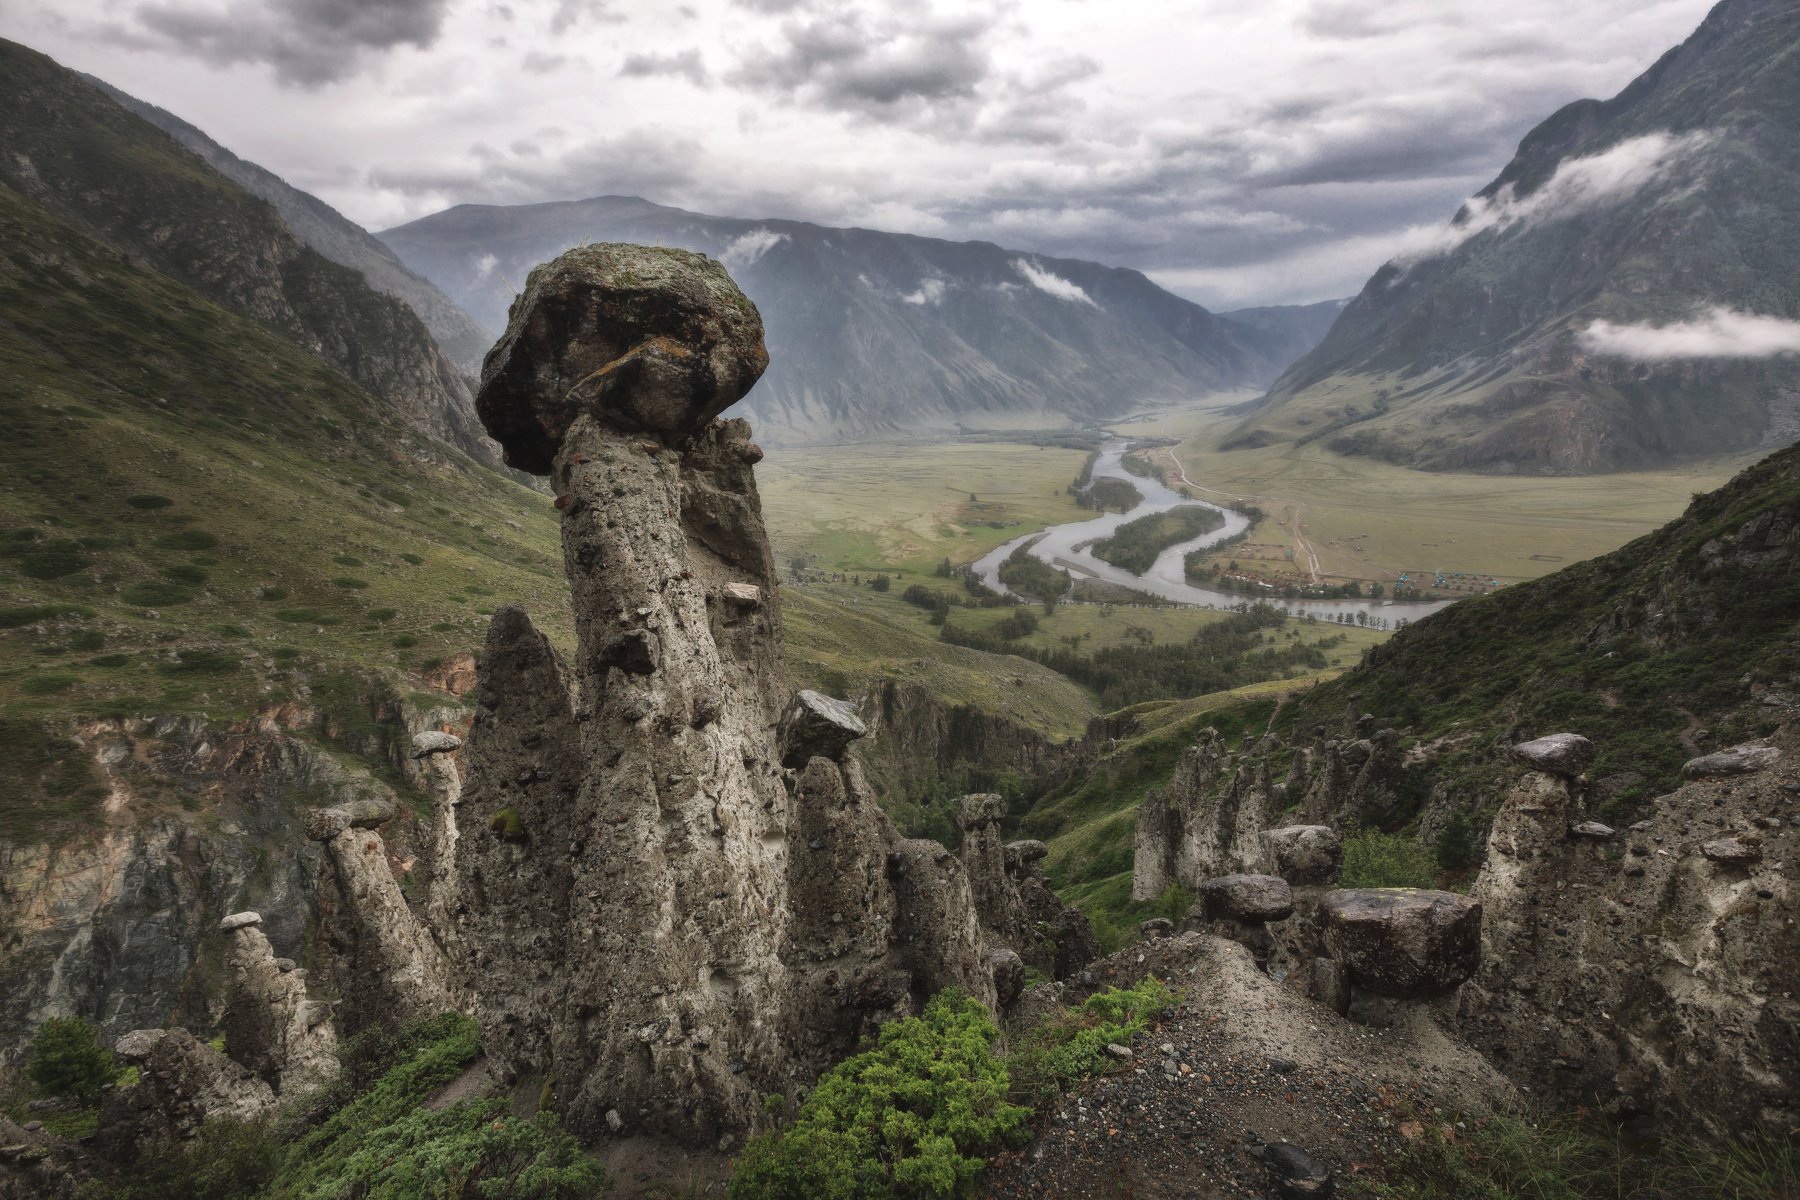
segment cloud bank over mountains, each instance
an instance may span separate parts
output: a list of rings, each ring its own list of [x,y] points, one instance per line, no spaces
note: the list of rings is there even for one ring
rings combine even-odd
[[[1379,264],[1421,243],[1506,161],[1522,132],[1566,101],[1615,91],[1698,24],[1708,0],[1514,0],[1502,9],[1436,0],[1392,0],[1379,6],[1347,0],[1141,0],[1127,18],[1089,0],[675,0],[15,0],[0,17],[0,31],[170,110],[375,229],[459,203],[518,203],[624,193],[701,211],[988,240],[1034,253],[1082,257],[1142,269],[1164,284],[1212,306],[1301,301],[1353,292]]]
[[[1800,321],[1715,306],[1689,319],[1666,324],[1593,322],[1579,336],[1579,344],[1591,353],[1648,362],[1664,362],[1684,359],[1761,358],[1800,354]]]

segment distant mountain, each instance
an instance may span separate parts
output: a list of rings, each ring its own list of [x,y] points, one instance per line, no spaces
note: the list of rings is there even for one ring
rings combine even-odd
[[[1527,135],[1509,166],[1461,210],[1433,249],[1383,266],[1348,307],[1323,343],[1289,369],[1227,445],[1324,438],[1333,449],[1430,468],[1576,474],[1782,445],[1800,435],[1800,40],[1800,7],[1787,0],[1724,0],[1692,35],[1610,101],[1582,100],[1562,109]]]
[[[467,374],[474,375],[493,340],[474,320],[432,284],[407,269],[381,241],[313,195],[297,189],[263,167],[240,158],[195,127],[171,113],[132,96],[93,76],[82,77],[129,111],[166,132],[221,173],[274,206],[294,235],[329,260],[358,271],[379,291],[403,300],[419,315],[443,351]]]
[[[1158,287],[1138,272],[971,243],[785,221],[714,217],[617,196],[513,207],[461,206],[379,234],[409,267],[431,280],[492,331],[503,329],[508,306],[532,267],[581,242],[624,241],[676,246],[712,254],[725,263],[764,316],[772,367],[744,404],[764,440],[804,443],[1106,420],[1155,402],[1177,402],[1232,388],[1265,385],[1281,368],[1248,331]]]
[[[1298,360],[1321,342],[1350,301],[1346,297],[1303,305],[1255,307],[1217,313],[1220,318],[1247,331],[1240,336],[1272,360],[1286,366]]]
[[[410,425],[492,463],[498,458],[476,419],[468,384],[406,303],[376,291],[359,272],[330,261],[298,239],[274,207],[229,179],[157,128],[121,107],[78,75],[24,46],[0,42],[0,184],[68,225],[305,350],[391,405]]]

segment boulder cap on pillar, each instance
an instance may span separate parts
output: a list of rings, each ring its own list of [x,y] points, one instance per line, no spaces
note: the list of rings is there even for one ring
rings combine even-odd
[[[1273,867],[1273,873],[1293,884],[1323,884],[1333,882],[1339,874],[1343,856],[1342,837],[1330,827],[1319,825],[1292,825],[1262,831],[1259,836]]]
[[[1288,882],[1277,876],[1258,874],[1233,874],[1206,879],[1199,884],[1197,891],[1200,906],[1208,920],[1224,919],[1251,924],[1284,920],[1292,915],[1295,907],[1293,894]]]
[[[506,464],[534,474],[547,475],[564,436],[579,416],[589,414],[609,427],[675,437],[696,432],[746,394],[768,366],[760,314],[719,263],[701,254],[673,248],[604,243],[575,248],[534,269],[511,309],[507,329],[484,361],[476,407],[487,431],[503,447]]]
[[[395,817],[396,809],[391,802],[374,798],[362,798],[325,808],[309,810],[303,819],[303,828],[309,838],[318,841],[328,841],[350,828],[374,829]]]
[[[427,730],[413,736],[411,744],[412,748],[411,758],[422,759],[435,755],[454,752],[462,746],[462,739],[454,734],[436,730]]]
[[[1568,778],[1574,778],[1583,774],[1596,758],[1597,750],[1593,743],[1584,736],[1571,733],[1558,733],[1522,742],[1511,747],[1511,753],[1519,761],[1535,770]]]
[[[784,767],[801,768],[815,756],[837,760],[850,743],[864,736],[868,729],[850,704],[809,689],[798,692],[785,711],[781,731],[782,760]]]
[[[1005,815],[1005,801],[1001,795],[990,793],[978,793],[962,796],[958,802],[957,817],[958,825],[964,832],[971,832],[1002,821]]]
[[[1326,894],[1321,904],[1326,945],[1333,958],[1343,964],[1356,984],[1374,993],[1400,998],[1424,997],[1450,991],[1474,974],[1479,965],[1481,944],[1481,903],[1467,896],[1438,890],[1399,888],[1339,889]]]
[[[223,917],[219,926],[219,931],[228,933],[242,928],[261,925],[263,921],[261,914],[253,911],[245,911]]]

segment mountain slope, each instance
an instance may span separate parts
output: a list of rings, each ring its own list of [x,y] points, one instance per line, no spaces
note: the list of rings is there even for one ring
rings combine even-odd
[[[507,307],[532,266],[582,241],[623,241],[670,245],[708,253],[722,260],[763,314],[772,367],[743,405],[764,440],[803,442],[929,434],[963,428],[1039,427],[1114,417],[1151,402],[1181,400],[1270,380],[1278,368],[1240,329],[1157,287],[1138,272],[966,243],[794,222],[711,217],[622,196],[511,207],[461,206],[379,234],[409,267],[433,281],[491,330],[503,328]]]
[[[1218,313],[1221,319],[1244,330],[1241,337],[1285,369],[1319,345],[1350,301],[1344,298],[1305,305],[1287,305],[1249,308]]]
[[[121,108],[75,74],[23,46],[0,41],[0,140],[9,152],[0,159],[0,183],[100,240],[314,354],[394,406],[410,424],[485,458],[491,456],[465,381],[406,304],[375,291],[361,275],[324,258],[297,239],[270,205],[239,187],[149,124]]]
[[[1617,469],[1779,445],[1800,435],[1800,358],[1724,356],[1726,337],[1746,314],[1783,321],[1790,349],[1800,341],[1800,136],[1800,10],[1785,0],[1724,0],[1691,36],[1611,100],[1572,103],[1530,132],[1505,170],[1458,214],[1435,252],[1385,265],[1349,306],[1324,342],[1286,372],[1228,445],[1324,437],[1332,448],[1429,468],[1562,473]],[[1680,341],[1661,325],[1697,321]]]
[[[329,260],[360,272],[376,290],[405,301],[426,325],[436,342],[459,368],[473,376],[494,339],[436,287],[407,269],[382,242],[317,198],[294,187],[263,167],[242,159],[181,118],[90,76],[84,79],[131,113],[163,130],[218,171],[275,207],[291,231],[303,242]]]

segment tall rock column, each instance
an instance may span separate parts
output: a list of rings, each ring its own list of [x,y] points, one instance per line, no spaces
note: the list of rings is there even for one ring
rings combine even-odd
[[[231,978],[223,1024],[226,1055],[271,1086],[279,1095],[297,1094],[326,1083],[337,1073],[336,1038],[328,1004],[307,999],[306,971],[289,960],[278,959],[261,928],[261,914],[246,912],[227,916],[220,924],[227,937]]]
[[[534,271],[484,369],[479,411],[513,465],[553,477],[579,644],[569,672],[581,774],[572,803],[546,828],[521,827],[522,853],[559,861],[546,878],[567,877],[540,899],[582,943],[562,949],[546,1048],[559,1102],[577,1129],[627,1124],[703,1142],[753,1125],[762,1094],[786,1083],[778,1014],[784,1011],[787,790],[769,747],[785,701],[772,564],[751,468],[760,456],[743,421],[713,422],[758,379],[767,361],[758,314],[715,261],[682,251],[603,245],[580,248]],[[490,944],[473,978],[478,994],[516,967]],[[484,1032],[499,1017],[483,1010]]]

